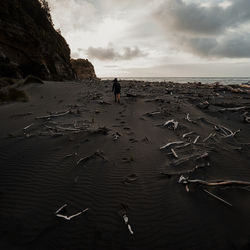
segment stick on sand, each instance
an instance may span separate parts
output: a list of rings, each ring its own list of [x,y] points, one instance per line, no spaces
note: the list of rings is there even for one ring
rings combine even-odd
[[[226,204],[230,206],[232,206],[232,204],[221,198],[217,196],[205,189],[202,190],[204,191],[213,197]]]

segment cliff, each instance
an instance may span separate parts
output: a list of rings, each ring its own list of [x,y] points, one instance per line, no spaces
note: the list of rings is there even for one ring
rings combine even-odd
[[[46,80],[51,80],[74,79],[75,75],[70,62],[70,50],[64,38],[54,30],[49,14],[42,6],[39,0],[1,0],[0,13],[0,77],[6,77],[23,78],[31,74]]]
[[[73,68],[76,73],[78,79],[82,80],[83,79],[96,79],[96,75],[95,72],[94,67],[91,62],[88,61],[88,59],[71,59],[71,63]]]

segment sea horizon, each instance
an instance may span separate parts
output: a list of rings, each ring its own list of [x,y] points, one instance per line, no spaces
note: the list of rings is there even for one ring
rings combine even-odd
[[[116,78],[120,80],[129,80],[138,81],[157,82],[176,82],[181,83],[196,82],[200,82],[206,84],[213,84],[218,82],[221,84],[229,85],[232,84],[239,84],[237,85],[245,84],[249,84],[250,80],[250,77],[121,77],[117,76]],[[112,80],[115,78],[113,77],[100,77],[101,80]]]

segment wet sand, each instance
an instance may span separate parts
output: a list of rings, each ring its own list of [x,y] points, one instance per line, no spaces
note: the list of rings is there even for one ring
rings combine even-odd
[[[29,101],[4,104],[0,106],[0,243],[0,249],[105,249],[109,250],[130,249],[250,249],[250,186],[234,184],[215,186],[190,182],[190,180],[202,180],[215,183],[222,181],[239,181],[250,182],[250,130],[249,126],[250,106],[250,97],[249,88],[236,86],[205,85],[193,83],[188,84],[135,82],[127,81],[121,82],[122,89],[121,104],[114,103],[111,81],[85,81],[80,83],[72,82],[45,82],[45,84],[29,84],[23,88],[29,97]],[[179,182],[181,176],[190,179]]]

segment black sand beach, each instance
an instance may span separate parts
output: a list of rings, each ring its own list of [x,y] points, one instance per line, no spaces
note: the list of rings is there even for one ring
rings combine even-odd
[[[0,249],[59,249],[63,250],[90,249],[102,250],[137,249],[143,250],[152,249],[250,249],[250,132],[249,125],[250,99],[249,88],[237,86],[205,85],[196,83],[184,84],[171,83],[121,82],[122,90],[121,105],[114,103],[111,81],[85,81],[81,82],[45,82],[45,84],[29,84],[22,88],[28,95],[30,101],[5,104],[0,105]]]

